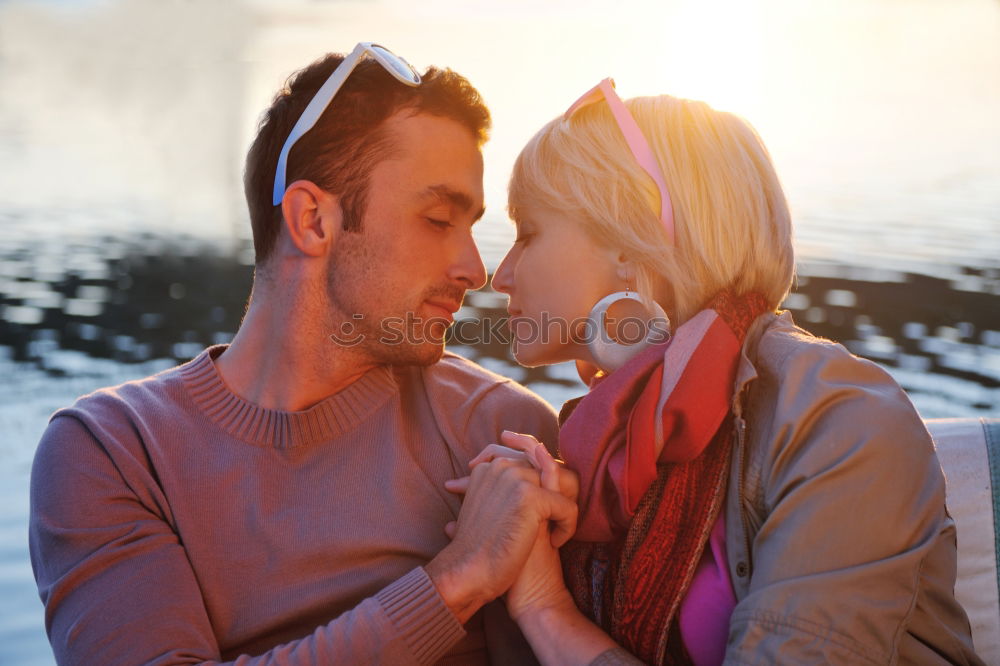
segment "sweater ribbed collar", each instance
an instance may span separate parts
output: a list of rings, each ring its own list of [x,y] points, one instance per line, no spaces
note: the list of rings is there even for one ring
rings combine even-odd
[[[228,345],[215,345],[206,349],[189,362],[181,366],[180,372],[195,403],[209,418],[233,436],[252,444],[277,448],[288,448],[333,439],[351,431],[398,391],[391,367],[377,366],[340,391],[304,411],[285,411],[261,407],[240,397],[225,384],[214,363],[214,359],[224,352]]]

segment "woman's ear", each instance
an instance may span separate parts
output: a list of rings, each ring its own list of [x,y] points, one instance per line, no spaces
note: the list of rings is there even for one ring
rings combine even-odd
[[[285,229],[291,242],[302,254],[312,257],[323,256],[328,253],[342,227],[343,214],[338,197],[325,191],[309,180],[298,180],[288,186],[281,205]]]
[[[628,285],[632,285],[635,289],[636,275],[636,266],[623,252],[619,252],[615,258],[616,264],[616,273],[617,277]]]

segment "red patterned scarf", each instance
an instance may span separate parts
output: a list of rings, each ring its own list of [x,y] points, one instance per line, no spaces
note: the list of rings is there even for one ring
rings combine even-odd
[[[562,549],[564,575],[578,606],[626,649],[649,664],[691,663],[681,642],[676,614],[722,506],[730,460],[732,433],[730,414],[735,376],[745,333],[755,318],[768,309],[765,299],[756,293],[735,297],[725,290],[712,299],[705,309],[677,329],[670,341],[644,349],[624,366],[595,382],[587,395],[563,407],[559,445],[561,457],[581,476],[580,515],[576,537]]]

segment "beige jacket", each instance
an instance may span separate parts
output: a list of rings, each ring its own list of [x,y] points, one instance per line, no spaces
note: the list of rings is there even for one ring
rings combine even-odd
[[[930,437],[911,403],[896,382],[876,364],[853,356],[840,345],[813,336],[795,326],[789,313],[762,315],[749,330],[738,372],[734,402],[737,433],[725,510],[728,563],[738,602],[731,621],[726,664],[980,664],[972,649],[968,619],[953,595],[956,572],[956,531],[945,509],[945,483]]]

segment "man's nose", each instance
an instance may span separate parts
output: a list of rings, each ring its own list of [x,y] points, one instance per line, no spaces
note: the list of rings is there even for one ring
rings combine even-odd
[[[476,245],[470,233],[463,243],[459,255],[449,271],[449,277],[453,280],[465,283],[467,289],[476,290],[482,288],[486,283],[487,278],[486,269]]]

